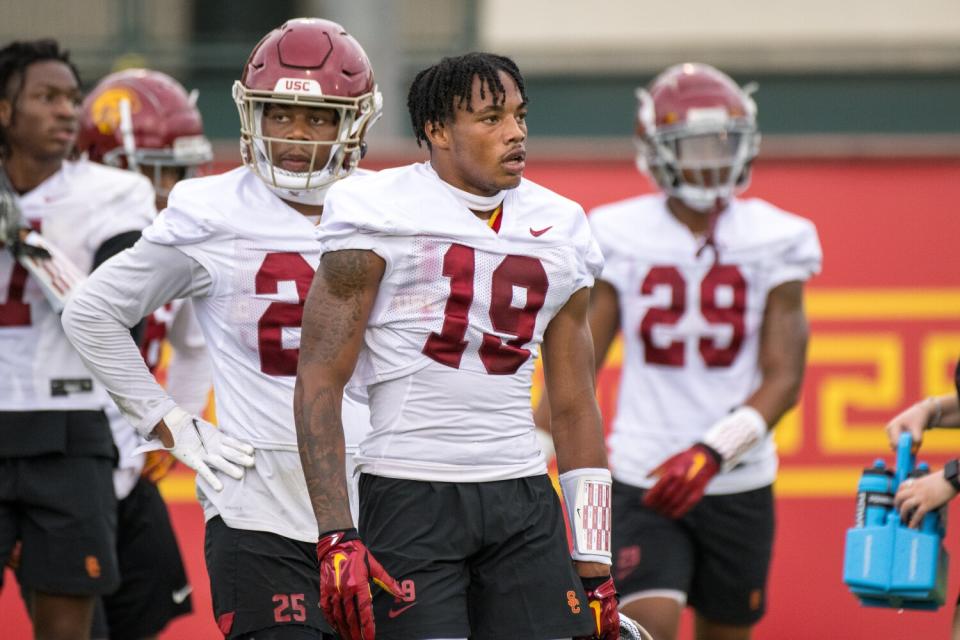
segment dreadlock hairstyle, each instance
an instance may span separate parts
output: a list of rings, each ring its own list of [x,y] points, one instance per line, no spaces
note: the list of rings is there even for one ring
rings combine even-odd
[[[473,52],[460,56],[443,58],[439,63],[418,72],[408,92],[407,105],[418,147],[425,143],[430,149],[430,143],[425,132],[425,125],[430,122],[439,123],[452,121],[455,117],[455,110],[461,106],[472,112],[471,96],[474,76],[480,78],[480,96],[484,99],[488,90],[491,94],[496,105],[505,101],[506,92],[498,72],[503,71],[513,79],[522,98],[526,102],[527,98],[523,79],[515,62],[507,57],[485,52]]]
[[[28,67],[33,63],[51,60],[62,62],[69,67],[80,85],[79,73],[76,67],[70,60],[68,51],[60,49],[58,42],[52,39],[40,39],[29,41],[15,41],[0,49],[0,100],[8,100],[15,106],[22,88],[24,75]],[[3,127],[0,125],[0,158],[6,157],[10,151]],[[16,118],[15,108],[10,118]]]

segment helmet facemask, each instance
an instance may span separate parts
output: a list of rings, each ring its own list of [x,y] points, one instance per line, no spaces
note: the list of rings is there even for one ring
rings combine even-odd
[[[354,98],[283,93],[247,89],[239,81],[234,84],[234,98],[239,111],[241,123],[241,153],[244,161],[265,184],[280,198],[306,204],[322,204],[326,191],[332,183],[349,175],[355,170],[364,152],[364,135],[382,113],[382,97],[378,90]],[[277,104],[327,109],[335,112],[338,116],[337,133],[333,140],[294,140],[264,136],[262,128],[263,115],[268,104]],[[308,171],[293,172],[276,165],[273,158],[271,142],[286,145],[302,145],[310,159]]]

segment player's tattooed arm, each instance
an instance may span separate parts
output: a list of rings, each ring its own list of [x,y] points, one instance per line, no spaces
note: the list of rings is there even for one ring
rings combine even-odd
[[[343,390],[355,367],[369,315],[375,301],[385,266],[383,260],[373,252],[362,250],[344,250],[324,254],[304,306],[299,362],[294,401],[294,412],[300,455],[308,489],[320,532],[353,527],[348,502],[344,463],[344,445],[341,409]]]

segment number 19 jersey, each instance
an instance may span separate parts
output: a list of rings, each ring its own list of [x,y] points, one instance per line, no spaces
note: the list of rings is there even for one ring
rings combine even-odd
[[[624,348],[618,406],[609,443],[611,465],[616,479],[638,487],[653,486],[648,473],[667,458],[697,442],[715,422],[747,399],[762,381],[758,361],[761,330],[767,297],[772,288],[789,281],[805,281],[820,270],[821,251],[814,224],[758,199],[735,200],[718,217],[714,233],[714,246],[699,250],[703,242],[671,214],[662,195],[647,195],[593,209],[589,219],[606,261],[601,279],[611,284],[618,293]],[[732,471],[714,477],[706,493],[732,493],[761,487],[773,482],[778,464],[770,433]]]
[[[324,252],[352,249],[372,250],[387,263],[367,329],[353,381],[369,391],[372,431],[361,444],[356,460],[360,471],[382,476],[417,480],[474,482],[518,478],[547,471],[533,429],[530,395],[532,373],[546,326],[576,290],[591,286],[603,262],[582,210],[577,204],[526,180],[505,195],[499,233],[473,214],[445,186],[429,164],[415,164],[336,184],[328,192],[319,232]]]

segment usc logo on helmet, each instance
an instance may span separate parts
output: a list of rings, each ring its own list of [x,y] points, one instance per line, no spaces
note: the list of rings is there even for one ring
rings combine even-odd
[[[126,100],[130,105],[131,114],[137,113],[141,107],[139,99],[135,93],[125,88],[110,88],[101,93],[93,102],[90,108],[92,119],[100,133],[107,135],[112,134],[120,125],[120,102]]]

